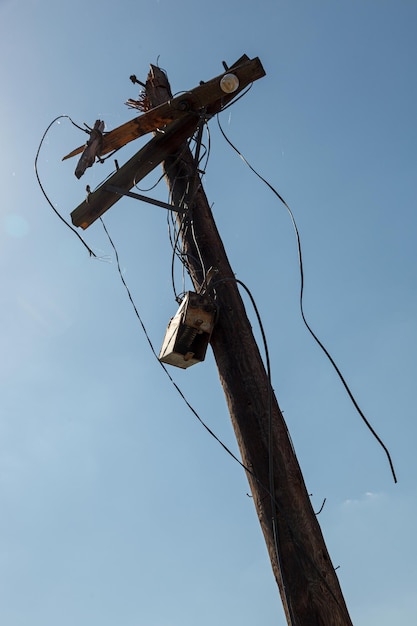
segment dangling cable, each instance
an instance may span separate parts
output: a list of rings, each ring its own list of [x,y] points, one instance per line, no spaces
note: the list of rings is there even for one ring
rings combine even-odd
[[[69,119],[71,123],[79,129],[84,130],[79,126],[67,115],[60,115],[53,120],[49,125],[45,131],[42,137],[35,157],[34,166],[36,177],[40,188],[45,198],[55,213],[59,218],[80,240],[91,256],[97,258],[97,256],[88,245],[80,235],[60,214],[54,206],[47,194],[41,182],[40,177],[38,171],[38,160],[41,148],[44,140],[49,130],[54,123],[60,119],[65,118]]]
[[[158,355],[153,345],[146,328],[137,308],[127,283],[123,275],[120,263],[119,255],[116,247],[108,231],[102,218],[100,218],[103,228],[114,251],[115,255],[118,272],[122,283],[126,291],[136,316],[141,326],[147,341],[154,356],[164,371],[170,381],[187,406],[205,429],[221,446],[244,470],[250,474],[257,480],[256,477],[251,470],[244,465],[237,457],[220,439],[203,420],[187,399],[182,391],[172,377],[164,364],[159,360]]]
[[[240,157],[249,168],[278,198],[286,208],[290,216],[296,236],[299,261],[300,277],[300,293],[299,300],[301,315],[304,323],[307,329],[313,338],[325,354],[332,365],[344,387],[355,408],[367,427],[383,449],[387,457],[390,467],[394,482],[397,483],[397,479],[392,459],[388,449],[374,429],[360,408],[347,383],[339,368],[326,348],[311,328],[306,319],[303,306],[304,280],[304,275],[300,237],[293,213],[287,203],[275,188],[261,175],[257,172],[238,149],[234,145],[225,134],[219,120],[218,114],[217,119],[220,130],[225,140]]]
[[[199,174],[199,166],[202,160],[206,157],[206,166],[210,153],[210,136],[209,139],[209,147],[206,149],[202,143],[203,128],[207,126],[204,111],[201,115],[200,124],[194,136],[186,143],[191,152],[190,144],[193,139],[196,145],[194,160],[195,173],[189,177],[183,196],[177,204],[182,207],[187,209],[177,228],[175,221],[172,217],[173,231],[174,238],[172,235],[168,215],[168,221],[169,237],[173,253],[171,264],[171,277],[175,300],[179,301],[175,286],[174,268],[176,256],[180,259],[183,267],[183,289],[185,289],[185,280],[184,272],[186,269],[189,274],[188,262],[189,254],[185,254],[184,250],[179,248],[179,244],[180,236],[184,242],[186,229],[189,229],[194,244],[202,274],[204,279],[206,275],[206,271],[198,242],[196,237],[192,213],[192,205],[195,197],[201,185]],[[172,185],[169,196],[171,204],[173,195],[178,176],[177,175]],[[174,165],[178,163],[184,150],[180,154],[171,165],[169,165],[168,170]],[[200,156],[200,147],[204,147],[205,152]]]
[[[269,350],[265,332],[260,313],[254,298],[248,287],[240,280],[234,277],[215,280],[210,283],[210,290],[217,285],[226,282],[233,282],[241,286],[246,292],[250,300],[256,316],[261,334],[265,353],[265,366],[268,382],[268,465],[269,483],[267,491],[270,498],[272,525],[272,531],[274,543],[274,548],[283,588],[291,624],[295,624],[293,613],[289,598],[287,592],[282,561],[279,549],[279,538],[277,522],[277,515],[278,505],[275,496],[274,465],[272,429],[272,408],[273,396]],[[281,411],[278,405],[278,410]]]

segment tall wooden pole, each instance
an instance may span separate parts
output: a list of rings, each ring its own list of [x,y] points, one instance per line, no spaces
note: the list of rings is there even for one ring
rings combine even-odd
[[[177,217],[186,260],[194,286],[197,290],[205,278],[205,273],[211,266],[219,270],[213,282],[219,314],[211,341],[212,347],[244,466],[249,469],[247,475],[275,577],[277,581],[288,625],[294,626],[352,626],[345,602],[316,517],[311,504],[285,422],[272,389],[224,248],[198,175],[194,158],[188,147],[184,145],[162,163],[174,204],[189,203],[187,217]],[[168,77],[158,68],[152,65],[146,85],[146,92],[152,106],[157,106],[172,97]]]

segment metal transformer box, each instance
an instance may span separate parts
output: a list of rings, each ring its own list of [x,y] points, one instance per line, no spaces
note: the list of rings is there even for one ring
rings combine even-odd
[[[212,300],[206,295],[202,295],[192,292],[187,292],[175,316],[170,320],[159,356],[161,362],[176,366],[184,369],[204,360],[207,348],[214,325],[216,309]]]

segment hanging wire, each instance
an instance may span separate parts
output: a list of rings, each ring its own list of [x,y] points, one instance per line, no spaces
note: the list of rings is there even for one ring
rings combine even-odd
[[[183,287],[182,291],[184,292],[185,288],[185,268],[188,272],[188,268],[186,262],[184,258],[184,253],[179,246],[179,243],[182,231],[186,228],[186,217],[184,214],[181,219],[181,222],[178,228],[174,227],[174,232],[175,238],[172,243],[172,250],[173,252],[171,262],[171,273],[172,285],[175,299],[178,303],[181,300],[179,296],[176,291],[175,280],[175,259],[178,258],[180,259],[182,267],[182,277]],[[170,236],[171,239],[171,233]]]
[[[184,255],[184,251],[180,244],[180,240],[181,234],[183,239],[188,226],[188,217],[187,212],[182,214],[180,218],[176,219],[171,211],[167,216],[168,232],[169,240],[172,248],[171,267],[171,277],[174,297],[177,302],[182,301],[176,290],[175,281],[175,259],[179,257],[182,267],[183,292],[185,289],[185,270],[188,269]],[[169,203],[174,204],[174,200],[173,195],[176,183],[179,178],[180,177],[176,176],[169,192]],[[184,202],[184,197],[182,197],[179,202],[179,206],[182,208],[187,208]],[[177,158],[173,163],[168,166],[167,173],[175,164],[179,163]]]
[[[303,302],[304,286],[304,275],[300,236],[294,216],[289,206],[276,189],[260,174],[253,167],[244,156],[226,135],[220,123],[219,116],[217,115],[218,126],[223,136],[226,141],[255,175],[268,187],[287,209],[293,226],[296,237],[299,261],[300,279],[300,288],[299,303],[302,319],[307,329],[313,338],[322,350],[332,365],[358,413],[367,427],[384,451],[387,457],[393,478],[395,484],[397,479],[392,459],[388,449],[374,429],[362,411],[358,404],[345,379],[333,358],[307,322],[304,312]]]
[[[88,251],[91,257],[97,258],[97,256],[80,235],[61,215],[51,201],[46,192],[41,181],[38,170],[38,162],[40,151],[46,136],[53,124],[60,119],[66,118],[77,128],[87,133],[87,131],[78,125],[67,115],[59,115],[47,127],[42,137],[35,156],[34,167],[36,177],[40,188],[47,202],[58,217],[79,239],[84,246]]]
[[[254,475],[219,438],[203,420],[187,399],[185,395],[172,377],[165,365],[159,360],[158,355],[154,347],[134,300],[128,285],[123,275],[118,252],[116,247],[102,218],[99,217],[110,244],[114,251],[119,276],[128,296],[136,316],[141,326],[152,353],[164,371],[168,378],[187,406],[205,429],[222,447],[242,468],[256,479]]]
[[[240,280],[235,277],[213,280],[210,284],[210,290],[220,283],[231,282],[241,285],[249,297],[257,319],[262,338],[265,355],[265,365],[267,374],[268,384],[268,465],[269,483],[267,491],[270,497],[273,539],[277,562],[283,587],[283,591],[286,599],[288,611],[291,619],[291,624],[295,624],[290,601],[287,593],[282,561],[279,549],[279,535],[277,523],[277,503],[275,497],[274,464],[274,452],[272,432],[272,409],[273,397],[271,369],[268,345],[260,313],[255,300],[249,288]],[[279,406],[278,409],[281,414]],[[288,429],[286,429],[288,435]]]
[[[221,109],[222,112],[226,110],[233,105],[242,98],[249,92],[253,85],[253,83],[250,83],[250,84],[244,91],[240,93],[240,95],[236,97],[225,106]]]
[[[206,121],[205,125],[207,136],[206,161],[205,159],[204,167],[200,167],[200,169],[204,174],[206,170],[208,165],[211,154],[211,138],[210,129],[208,124]],[[201,157],[199,164],[199,167],[202,159]]]
[[[156,188],[164,178],[164,172],[163,174],[159,176],[155,183],[150,186],[151,187],[145,188],[141,188],[135,181],[134,185],[137,190],[141,192],[148,192]]]
[[[175,259],[178,258],[182,265],[183,271],[182,275],[183,287],[183,293],[185,289],[185,271],[190,275],[188,260],[191,256],[185,253],[184,246],[180,247],[180,238],[184,241],[187,230],[189,227],[198,257],[197,260],[204,278],[206,275],[206,271],[201,253],[195,233],[191,207],[195,197],[201,185],[199,177],[200,167],[201,162],[205,159],[205,167],[207,167],[211,148],[207,122],[203,114],[201,118],[201,122],[207,130],[208,136],[208,147],[205,146],[201,140],[201,128],[199,128],[191,139],[186,147],[191,150],[190,145],[193,140],[196,144],[196,154],[195,156],[196,168],[194,181],[188,184],[183,196],[180,201],[180,206],[187,209],[178,227],[178,222],[172,215],[170,225],[170,216],[167,217],[169,237],[173,253],[171,264],[171,277],[174,295],[177,302],[181,300],[177,293],[175,285]],[[169,202],[173,203],[173,195],[177,181],[182,177],[177,176],[172,183],[169,195]],[[183,150],[175,161],[168,167],[168,171],[172,167],[179,162],[180,158],[185,154]],[[200,147],[203,147],[204,153],[200,155]]]

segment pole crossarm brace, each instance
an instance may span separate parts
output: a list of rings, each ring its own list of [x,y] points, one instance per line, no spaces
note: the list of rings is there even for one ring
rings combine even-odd
[[[109,132],[103,134],[102,141],[97,156],[101,156],[118,149],[141,136],[166,126],[175,120],[183,118],[191,111],[197,112],[206,107],[209,118],[218,112],[250,84],[266,74],[258,57],[251,59],[244,55],[225,72],[207,82],[203,82],[192,90],[185,92],[152,109]],[[237,77],[239,84],[236,90],[229,94],[224,92],[220,85],[222,77],[231,72]],[[84,151],[86,146],[82,145],[65,156],[63,160],[73,157]]]
[[[188,209],[183,208],[148,197],[134,192],[124,191],[119,188],[112,185],[105,185],[105,189],[109,191],[113,192],[119,195],[124,196],[130,197],[159,207],[179,213],[186,213]]]

